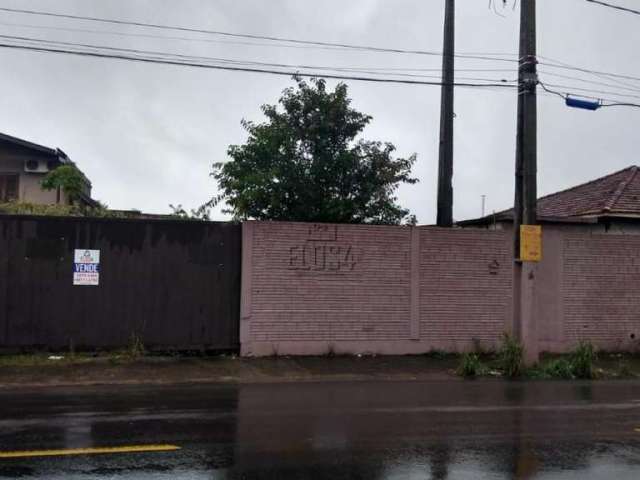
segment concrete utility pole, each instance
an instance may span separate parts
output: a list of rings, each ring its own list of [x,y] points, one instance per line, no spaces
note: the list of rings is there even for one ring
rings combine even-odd
[[[516,261],[514,272],[514,298],[515,334],[525,346],[527,363],[535,362],[538,358],[537,331],[535,323],[534,300],[536,267],[535,263],[520,261],[521,225],[535,225],[537,221],[537,103],[536,95],[537,79],[536,40],[536,0],[521,0],[519,63],[519,76],[517,124],[514,218],[514,254]]]
[[[442,87],[441,92],[441,109],[439,155],[438,182],[437,215],[437,225],[441,227],[451,227],[453,223],[453,189],[452,185],[453,169],[454,92],[454,63],[455,41],[455,0],[445,0],[444,40],[443,45]]]

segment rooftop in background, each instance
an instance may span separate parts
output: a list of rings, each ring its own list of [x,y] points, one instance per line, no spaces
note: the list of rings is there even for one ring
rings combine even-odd
[[[97,202],[91,198],[91,182],[86,176],[68,156],[65,152],[58,148],[51,148],[0,132],[0,202],[10,201],[27,202],[39,204],[56,204],[67,203],[66,194],[59,192],[47,192],[42,189],[41,184],[42,178],[50,171],[62,165],[74,165],[83,176],[84,187],[79,199],[83,204],[90,206],[96,206]]]
[[[69,161],[70,160],[66,154],[63,150],[57,148],[55,149],[27,141],[19,138],[4,134],[0,132],[0,143],[2,141],[11,143],[28,149],[37,151],[46,155],[52,156],[60,159],[61,163],[66,163],[65,160]]]
[[[640,167],[632,166],[625,169],[571,188],[539,198],[537,204],[539,221],[562,222],[571,222],[596,221],[602,218],[625,218],[640,219]],[[483,225],[498,222],[513,222],[514,209],[510,209],[475,219],[457,222],[461,226]]]

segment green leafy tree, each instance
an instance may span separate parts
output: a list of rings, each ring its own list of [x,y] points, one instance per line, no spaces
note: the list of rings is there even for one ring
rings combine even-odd
[[[60,166],[49,172],[41,182],[42,188],[46,190],[54,190],[61,188],[65,193],[71,205],[79,198],[83,191],[85,184],[85,178],[75,165],[71,164],[66,164]]]
[[[242,124],[250,136],[244,145],[231,145],[228,150],[231,161],[215,163],[211,175],[217,180],[221,194],[192,213],[201,215],[224,199],[229,207],[225,212],[233,214],[236,219],[282,220],[318,222],[396,224],[406,221],[413,224],[416,218],[398,204],[395,192],[400,184],[418,182],[411,175],[411,168],[416,158],[415,154],[407,158],[393,158],[395,147],[390,143],[357,139],[373,118],[352,108],[346,85],[341,83],[332,91],[327,90],[324,79],[314,79],[309,83],[294,76],[298,88],[285,88],[278,105],[263,105],[262,110],[267,120],[261,124],[243,120]]]

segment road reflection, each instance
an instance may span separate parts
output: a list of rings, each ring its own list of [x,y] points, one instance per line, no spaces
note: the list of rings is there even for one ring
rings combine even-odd
[[[86,392],[75,396],[69,404],[62,403],[71,397],[50,391],[37,398],[14,398],[0,393],[0,400],[6,408],[0,411],[0,448],[33,448],[45,442],[49,448],[168,442],[182,446],[182,450],[174,452],[0,461],[0,478],[88,479],[93,478],[144,479],[314,479],[318,478],[382,480],[397,479],[563,479],[640,478],[640,435],[635,430],[640,422],[640,387],[633,383],[417,382],[365,382],[357,383],[258,384],[237,386],[195,387]]]

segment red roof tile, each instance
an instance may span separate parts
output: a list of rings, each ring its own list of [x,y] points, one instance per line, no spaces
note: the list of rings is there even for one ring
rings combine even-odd
[[[632,166],[625,169],[589,182],[552,194],[539,198],[537,204],[539,218],[570,219],[605,216],[635,216],[640,217],[640,167]],[[513,208],[484,218],[493,220],[513,219]],[[476,223],[483,219],[475,219],[466,222]]]

